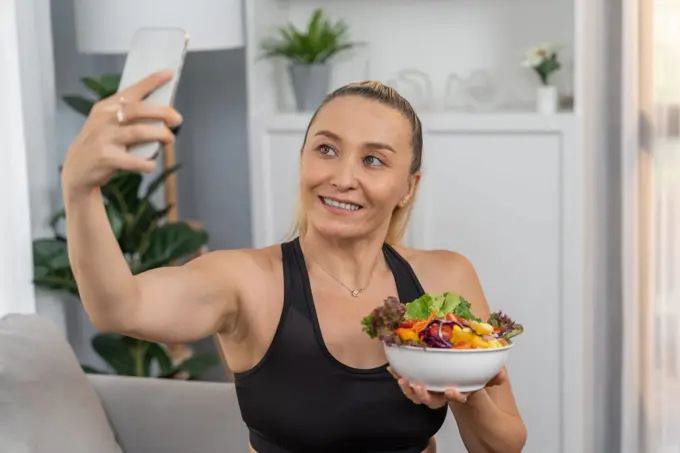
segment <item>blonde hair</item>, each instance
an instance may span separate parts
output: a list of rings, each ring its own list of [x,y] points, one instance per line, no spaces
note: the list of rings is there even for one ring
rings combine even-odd
[[[409,121],[411,128],[411,145],[413,153],[410,169],[410,175],[415,175],[422,167],[422,151],[423,143],[421,122],[410,103],[394,89],[377,81],[366,81],[346,85],[335,90],[324,99],[313,115],[308,125],[304,139],[302,149],[304,148],[309,130],[320,110],[333,99],[346,96],[357,96],[372,100],[393,108],[399,112]],[[401,241],[408,225],[417,191],[417,186],[410,198],[401,206],[395,207],[390,222],[385,242],[392,245],[397,244]],[[295,222],[291,231],[287,236],[288,241],[298,234],[304,235],[307,225],[307,219],[300,199],[297,201]]]

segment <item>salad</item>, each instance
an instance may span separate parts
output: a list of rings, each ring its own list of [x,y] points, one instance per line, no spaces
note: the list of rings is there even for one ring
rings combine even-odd
[[[500,311],[492,313],[486,323],[470,311],[470,303],[457,293],[447,292],[440,295],[426,294],[415,300],[404,304],[394,297],[388,297],[382,306],[377,307],[362,320],[362,330],[372,338],[378,338],[388,345],[402,345],[446,349],[466,349],[497,348],[509,345],[509,340],[523,332],[523,325],[514,322],[509,316]]]

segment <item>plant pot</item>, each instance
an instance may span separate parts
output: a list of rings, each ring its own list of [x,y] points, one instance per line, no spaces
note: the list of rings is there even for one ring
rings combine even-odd
[[[297,109],[300,112],[315,111],[328,93],[328,89],[330,81],[331,66],[327,64],[312,64],[308,65],[302,64],[290,64],[289,71],[295,97]]]
[[[542,114],[549,114],[556,113],[558,108],[558,96],[557,87],[550,85],[542,85],[537,88],[537,94],[536,103],[537,111]]]

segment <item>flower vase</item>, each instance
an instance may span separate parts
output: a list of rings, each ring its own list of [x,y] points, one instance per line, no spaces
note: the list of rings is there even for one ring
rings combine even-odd
[[[558,108],[558,95],[557,88],[552,85],[542,85],[537,88],[536,106],[538,113],[545,114],[549,114],[556,113]]]
[[[297,111],[302,112],[312,112],[317,109],[328,93],[329,86],[331,75],[331,65],[322,63],[320,64],[290,64],[289,70],[296,102]]]

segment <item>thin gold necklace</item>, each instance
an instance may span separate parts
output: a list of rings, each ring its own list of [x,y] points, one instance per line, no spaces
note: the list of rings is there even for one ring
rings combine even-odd
[[[372,279],[373,274],[375,270],[372,272],[366,287],[362,288],[358,288],[354,289],[349,287],[331,273],[312,256],[312,258],[321,269],[337,282],[350,292],[351,295],[356,298],[369,286]]]

